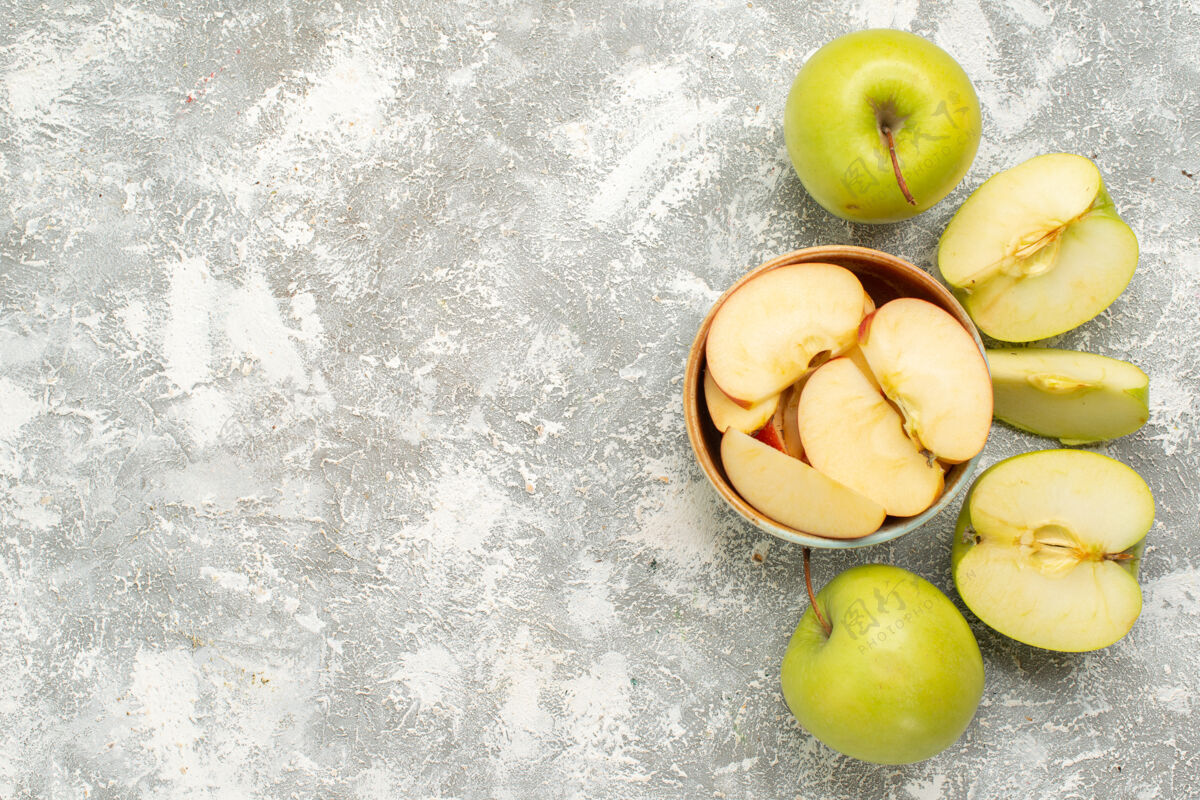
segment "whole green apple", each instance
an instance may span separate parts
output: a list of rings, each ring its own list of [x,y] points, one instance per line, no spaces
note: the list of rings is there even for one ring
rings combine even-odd
[[[985,675],[980,651],[966,620],[946,596],[930,583],[907,570],[885,565],[861,565],[842,572],[817,594],[817,604],[832,629],[828,635],[810,605],[790,640],[782,664],[782,689],[787,704],[800,724],[829,747],[858,759],[883,764],[902,764],[928,759],[956,741],[970,722],[981,698]]]
[[[896,222],[926,210],[946,196],[964,177],[976,154],[982,126],[978,99],[966,72],[944,51],[925,39],[903,31],[875,29],[846,34],[821,47],[803,66],[792,85],[785,107],[784,128],[786,145],[797,175],[811,196],[829,212],[852,221],[873,223]]]

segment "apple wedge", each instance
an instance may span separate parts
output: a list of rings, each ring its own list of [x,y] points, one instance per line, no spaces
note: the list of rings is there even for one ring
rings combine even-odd
[[[767,517],[797,530],[829,538],[844,539],[863,537],[878,529],[886,516],[882,507],[798,460],[732,428],[725,432],[721,442],[721,460],[730,483],[747,502]]]
[[[837,358],[823,365],[810,376],[802,392],[797,413],[800,436],[808,462],[823,474],[880,504],[888,514],[904,517],[919,514],[931,505],[943,490],[944,474],[937,462],[925,457],[904,430],[902,417],[849,358]]]
[[[798,407],[804,380],[794,385],[785,395],[782,418],[783,426],[783,435],[786,452],[794,458],[802,459],[804,455],[798,427]]]
[[[805,384],[813,372],[809,372],[785,392],[780,406],[782,413],[777,412],[775,419],[777,423],[781,421],[784,450],[793,457],[803,459],[804,454],[802,441],[799,434],[798,417],[799,401]],[[845,352],[843,357],[850,359],[876,388],[879,388],[860,348],[855,345]],[[875,308],[873,302],[868,302],[864,309],[865,314],[870,314]]]
[[[808,372],[813,361],[827,352],[837,356],[852,345],[866,306],[865,291],[855,275],[843,267],[821,263],[790,264],[758,274],[730,293],[716,310],[706,341],[706,363],[716,385],[735,403],[746,409],[780,392]]]
[[[848,350],[844,356],[854,363],[873,386],[879,391],[883,391],[861,347],[857,345]]]
[[[1015,456],[997,464],[978,477],[960,515],[952,551],[952,568],[957,589],[965,604],[985,623],[1006,636],[1037,647],[1068,652],[1092,650],[1110,645],[1128,633],[1140,612],[1143,598],[1132,568],[1135,548],[1145,537],[1154,519],[1154,502],[1148,486],[1132,469],[1113,459],[1089,451],[1049,450]]]
[[[993,416],[992,387],[987,365],[972,336],[946,311],[926,301],[914,298],[899,298],[885,304],[862,321],[859,331],[859,345],[882,391],[900,410],[904,418],[905,429],[921,449],[927,450],[943,461],[957,463],[968,460],[983,450]]]
[[[713,380],[709,372],[705,370],[703,382],[704,398],[711,420],[718,431],[722,433],[731,427],[748,434],[759,430],[771,419],[780,402],[780,395],[774,395],[746,409],[735,403],[724,394]]]
[[[1021,348],[1017,349],[991,349],[987,351],[994,389],[996,418],[1034,434],[1060,439],[1064,444],[1073,445],[1113,439],[1136,431],[1148,420],[1148,377],[1141,369],[1127,362],[1091,353],[1045,348]]]
[[[944,279],[958,290],[957,294],[976,324],[986,335],[1008,342],[1023,342],[1046,338],[1073,329],[1099,314],[1119,296],[1131,279],[1139,257],[1135,233],[1118,216],[1095,164],[1081,156],[1056,152],[1036,157],[989,179],[968,198],[943,233],[937,251],[937,265]]]
[[[758,430],[752,436],[759,441],[769,445],[785,454],[792,455],[786,444],[786,439],[784,427],[784,405],[780,403],[771,418]],[[790,389],[784,392],[785,396]]]

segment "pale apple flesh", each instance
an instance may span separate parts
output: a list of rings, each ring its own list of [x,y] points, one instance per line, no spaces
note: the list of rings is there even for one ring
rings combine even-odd
[[[729,294],[715,312],[706,341],[706,364],[714,382],[734,403],[748,408],[778,394],[809,371],[814,359],[826,353],[837,355],[852,346],[866,303],[862,285],[854,274],[841,266],[819,263],[790,264],[756,275]]]
[[[823,365],[810,376],[802,392],[798,408],[798,426],[806,458],[817,470],[880,504],[889,514],[902,517],[913,516],[926,510],[942,492],[945,475],[936,461],[926,456],[905,432],[901,416],[852,361],[840,357]]]
[[[960,296],[966,309],[983,332],[1000,341],[1019,342],[1040,340],[1069,331],[1095,317],[1115,301],[1131,280],[1138,260],[1138,243],[1131,229],[1119,218],[1110,204],[1097,207],[1086,217],[1070,225],[1061,236],[1052,268],[1038,274],[1019,277],[1004,275],[980,286],[972,293]]]
[[[1083,444],[1116,438],[1137,431],[1149,418],[1149,378],[1141,369],[1127,362],[1091,353],[1045,348],[1015,348],[987,350],[995,397],[995,417],[1013,426],[1038,435],[1060,439],[1065,444]]]
[[[973,338],[948,312],[926,301],[914,298],[899,298],[883,305],[860,324],[859,345],[882,391],[901,410],[906,430],[919,446],[945,462],[960,463],[974,457],[983,449],[992,421],[992,387],[987,364]]]
[[[1148,486],[1132,469],[1114,459],[1084,450],[1047,450],[1012,457],[992,467],[976,480],[960,516],[951,555],[955,583],[964,602],[982,621],[1003,634],[1036,647],[1073,652],[1106,647],[1126,635],[1141,612],[1141,592],[1131,568],[1133,549],[1144,539],[1154,520],[1154,502]]]
[[[799,431],[799,401],[808,377],[814,373],[810,372],[783,394],[781,425],[785,452],[796,458],[805,459],[803,445]],[[853,362],[873,385],[878,386],[861,350],[858,346],[853,346],[842,355]],[[874,304],[870,302],[864,310],[867,314],[874,310]],[[780,419],[779,415],[774,419]]]
[[[748,408],[736,404],[721,391],[706,369],[703,380],[704,399],[712,422],[717,431],[722,433],[731,427],[746,433],[752,433],[760,429],[769,421],[779,405],[780,395],[774,395]]]
[[[882,764],[910,763],[930,758],[955,742],[969,725],[983,694],[984,668],[980,650],[968,624],[950,600],[928,581],[897,567],[873,564],[856,566],[835,577],[817,594],[816,603],[832,626],[828,637],[811,607],[805,612],[788,645],[780,672],[785,701],[800,724],[827,746],[857,759]]]
[[[721,461],[731,485],[745,501],[769,518],[798,531],[834,539],[851,539],[868,535],[880,527],[885,517],[884,509],[876,503],[817,471],[807,464],[732,428],[723,435],[721,442]]]
[[[845,357],[849,359],[878,391],[884,392],[878,381],[867,359],[865,354],[860,346],[856,346],[845,352]]]
[[[1056,153],[1035,157],[989,178],[962,205],[939,243],[939,267],[947,283],[968,290],[1000,274],[1016,277],[1045,271],[1044,257],[1052,255],[1059,236],[1067,226],[1091,209],[1102,186],[1100,172],[1092,161],[1074,154]]]
[[[1035,157],[986,181],[965,202],[942,234],[937,253],[938,267],[982,332],[1006,342],[1023,342],[1047,338],[1075,328],[1099,314],[1117,298],[1131,279],[1139,257],[1136,236],[1117,214],[1094,163],[1079,155],[1056,153]]]

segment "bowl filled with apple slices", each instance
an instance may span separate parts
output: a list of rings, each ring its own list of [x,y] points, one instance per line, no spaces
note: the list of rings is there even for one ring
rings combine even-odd
[[[821,246],[785,254],[747,273],[719,298],[702,323],[690,351],[685,375],[684,408],[687,433],[700,466],[721,497],[748,522],[780,538],[811,547],[839,548],[873,545],[914,530],[941,510],[970,480],[990,429],[993,410],[992,386],[982,343],[972,321],[953,295],[930,275],[896,256],[857,246]]]

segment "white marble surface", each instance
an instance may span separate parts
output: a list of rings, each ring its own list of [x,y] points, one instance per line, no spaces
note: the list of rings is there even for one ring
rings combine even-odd
[[[1200,371],[1200,7],[1193,2],[881,1],[442,2],[36,3],[0,0],[0,778],[2,798],[979,798],[1178,798],[1200,796],[1197,384]],[[978,716],[958,745],[924,764],[884,769],[837,757],[792,723],[778,692],[779,658],[805,603],[798,549],[766,540],[722,507],[695,467],[682,426],[680,385],[687,346],[712,299],[747,268],[800,245],[856,242],[897,253],[930,270],[936,238],[960,201],[991,173],[1052,149],[1094,156],[1143,249],[1135,280],[1109,312],[1055,342],[1133,360],[1152,375],[1152,420],[1141,432],[1099,448],[1137,468],[1157,495],[1158,515],[1142,570],[1146,609],[1127,639],[1094,655],[1057,655],[1018,645],[971,621],[984,653],[988,683]],[[908,224],[869,228],[836,221],[807,198],[785,159],[780,116],[789,81],[806,56],[835,34],[870,25],[906,28],[940,43],[965,65],[983,100],[984,139],[970,175],[948,200]],[[817,583],[868,559],[908,566],[953,595],[947,551],[955,507],[922,530],[889,545],[815,558]],[[1050,444],[998,426],[983,463]]]

